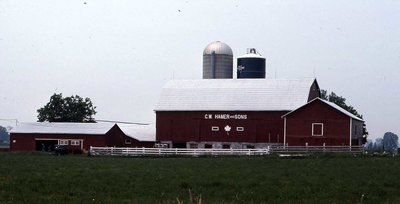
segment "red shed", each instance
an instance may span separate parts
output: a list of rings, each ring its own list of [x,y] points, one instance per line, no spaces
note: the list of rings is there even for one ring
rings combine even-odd
[[[154,127],[146,125],[107,123],[20,123],[10,132],[10,151],[52,151],[53,145],[66,145],[69,149],[79,151],[89,150],[91,146],[105,146],[128,147],[150,147],[154,146],[155,140],[155,131]]]
[[[284,136],[285,144],[291,146],[302,146],[306,145],[315,146],[344,146],[361,145],[362,143],[364,121],[360,118],[354,115],[335,104],[319,98],[316,98],[308,103],[282,116],[284,120]]]

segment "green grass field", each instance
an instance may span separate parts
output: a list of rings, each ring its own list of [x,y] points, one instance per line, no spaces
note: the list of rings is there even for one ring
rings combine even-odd
[[[0,203],[183,203],[217,203],[362,203],[400,203],[400,157],[389,157],[343,156],[329,157],[325,156],[293,159],[285,159],[274,157],[221,157],[189,158],[132,158],[110,157],[62,156],[35,154],[23,154],[1,153],[0,158]]]

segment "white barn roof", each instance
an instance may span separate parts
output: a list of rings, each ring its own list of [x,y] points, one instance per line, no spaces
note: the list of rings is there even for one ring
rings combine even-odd
[[[174,80],[170,81],[163,87],[161,95],[157,105],[154,111],[288,111],[293,110],[307,103],[311,87],[316,79],[312,78],[306,78],[304,79],[212,79],[190,80]]]
[[[116,124],[112,123],[77,123],[59,122],[55,123],[41,122],[34,123],[19,123],[16,127],[11,130],[11,133],[30,133],[53,134],[83,134],[104,135]]]
[[[141,125],[135,124],[115,123],[108,122],[92,123],[79,123],[57,122],[53,123],[43,122],[34,122],[32,123],[18,123],[18,126],[17,126],[11,130],[11,133],[44,134],[70,134],[93,135],[104,135],[116,124],[122,131],[126,136],[130,137],[139,141],[155,141],[155,127],[152,125]]]
[[[118,123],[119,128],[121,129],[126,136],[130,137],[139,141],[156,141],[156,136],[155,138],[156,133],[154,132],[156,131],[154,125],[146,125],[128,124]]]

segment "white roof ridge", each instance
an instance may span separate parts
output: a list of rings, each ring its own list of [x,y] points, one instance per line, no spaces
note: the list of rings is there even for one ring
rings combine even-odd
[[[352,118],[357,120],[365,122],[364,121],[364,120],[358,117],[346,110],[336,104],[332,102],[327,101],[321,98],[316,98],[303,105],[287,113],[280,117],[282,117],[283,118],[292,113],[303,107],[308,105],[316,100],[322,101],[323,102],[335,109]]]

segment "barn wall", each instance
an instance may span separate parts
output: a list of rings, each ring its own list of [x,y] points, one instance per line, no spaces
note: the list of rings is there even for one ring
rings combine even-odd
[[[156,137],[157,141],[188,142],[204,142],[202,141],[213,142],[250,143],[283,143],[283,121],[280,117],[288,111],[273,111],[269,112],[265,111],[255,111],[251,112],[239,111],[158,111],[156,114]],[[231,127],[231,131],[228,132],[224,130],[227,125]],[[218,127],[220,131],[212,131],[212,126]],[[244,131],[237,131],[236,127],[243,127]],[[226,119],[227,115],[234,117],[232,118]]]
[[[10,136],[10,151],[35,151],[36,145],[35,139],[40,138],[55,139],[72,140],[76,139],[77,140],[82,140],[83,138],[83,149],[88,150],[90,149],[90,146],[105,146],[105,139],[104,135],[93,135],[71,134],[39,134],[31,133],[33,134],[27,133],[11,133]]]
[[[363,125],[364,123],[365,122],[353,119],[352,120],[352,145],[360,145],[362,144],[363,134]]]
[[[105,138],[106,142],[106,146],[110,146],[123,147],[124,143],[124,139],[125,135],[117,125],[115,125],[106,133]]]
[[[315,101],[297,110],[286,117],[286,124],[287,128],[286,137],[286,142],[290,146],[303,146],[307,143],[311,146],[317,146],[325,144],[326,145],[349,145],[350,141],[350,121],[349,117],[321,101],[315,99]],[[312,123],[323,123],[323,136],[312,136]]]
[[[105,137],[106,139],[106,146],[125,147],[154,147],[155,142],[147,142],[139,141],[136,139],[126,136],[122,130],[117,126],[119,125],[116,125],[107,132]],[[126,138],[127,139],[132,143],[129,144],[125,143]]]

